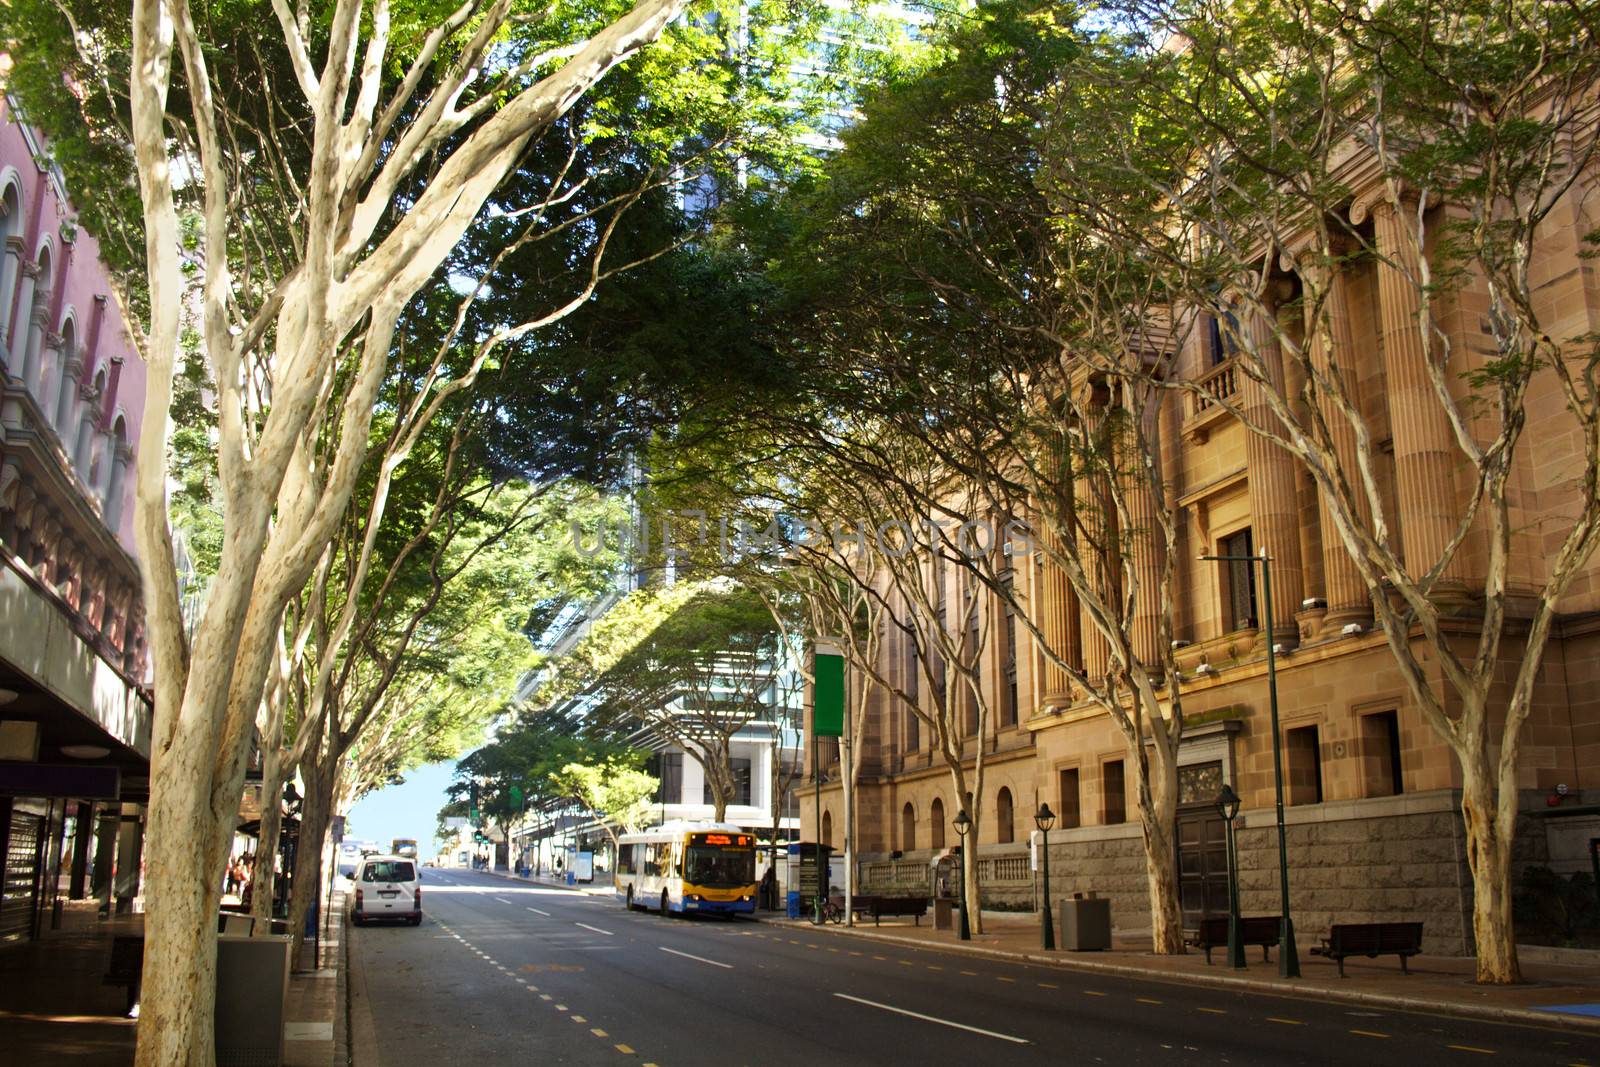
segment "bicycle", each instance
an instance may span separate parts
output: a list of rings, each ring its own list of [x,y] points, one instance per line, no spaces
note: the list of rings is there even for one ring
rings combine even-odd
[[[845,911],[842,898],[836,897],[828,897],[822,905],[822,917],[825,922],[830,922],[837,925],[843,922]]]

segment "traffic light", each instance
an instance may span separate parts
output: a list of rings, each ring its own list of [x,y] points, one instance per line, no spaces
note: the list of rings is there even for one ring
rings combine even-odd
[[[469,813],[470,818],[475,824],[479,818],[479,790],[477,780],[472,780],[470,790]]]
[[[487,835],[480,831],[475,831],[474,836],[474,842],[481,844],[485,844],[489,843],[489,839]]]

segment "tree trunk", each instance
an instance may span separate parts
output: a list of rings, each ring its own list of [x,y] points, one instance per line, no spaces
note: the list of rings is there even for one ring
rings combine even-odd
[[[1476,956],[1476,981],[1481,984],[1513,984],[1522,981],[1513,930],[1511,879],[1511,835],[1503,830],[1508,821],[1499,809],[1501,804],[1515,805],[1515,792],[1496,798],[1493,771],[1487,757],[1471,758],[1464,756],[1460,761],[1464,772],[1462,806],[1468,861],[1474,885],[1473,927]]]
[[[264,750],[260,826],[257,849],[251,876],[252,901],[250,914],[261,923],[270,919],[276,873],[276,861],[282,826],[282,791],[285,777],[281,750],[277,742],[270,742]]]
[[[226,824],[227,835],[220,835],[207,790],[214,753],[177,745],[166,753],[162,776],[153,780],[147,837],[146,868],[149,885],[161,891],[148,893],[136,1056],[138,1067],[209,1067],[214,1058],[213,1006],[217,944],[215,919],[227,842],[231,839],[232,821]]]
[[[300,829],[295,856],[289,919],[292,942],[292,967],[299,971],[304,948],[306,923],[312,903],[320,898],[322,886],[323,846],[327,834],[334,782],[332,767],[317,761],[314,753],[308,752],[300,767],[306,790],[302,805]]]
[[[1175,807],[1169,798],[1164,804],[1147,797],[1145,784],[1141,783],[1140,812],[1142,836],[1144,844],[1154,953],[1158,955],[1185,954],[1185,947],[1176,860],[1176,851],[1172,831],[1175,824]]]

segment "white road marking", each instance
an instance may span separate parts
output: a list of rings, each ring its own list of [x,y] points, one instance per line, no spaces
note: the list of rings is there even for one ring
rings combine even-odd
[[[726,969],[733,969],[732,965],[716,961],[663,946],[659,946],[661,951],[667,952],[676,955]]]
[[[1027,1039],[988,1030],[932,1016],[842,993],[836,992],[835,997],[910,1017],[1018,1044],[1026,1044],[1030,1043]]]
[[[494,898],[499,903],[510,905],[512,902],[498,896]]]
[[[550,917],[550,913],[533,907],[527,907],[527,911],[533,912],[546,917]]]
[[[580,922],[574,922],[576,926],[607,936],[614,936],[614,932],[599,928]]]

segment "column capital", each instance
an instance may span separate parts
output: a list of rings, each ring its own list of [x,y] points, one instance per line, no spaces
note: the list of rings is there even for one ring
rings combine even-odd
[[[1360,226],[1372,217],[1395,212],[1400,205],[1414,210],[1422,200],[1423,192],[1409,185],[1400,186],[1393,194],[1386,184],[1380,183],[1355,197],[1349,209],[1349,218],[1352,225]],[[1440,198],[1438,193],[1430,190],[1427,194],[1427,201],[1423,206],[1430,209],[1438,205]]]

